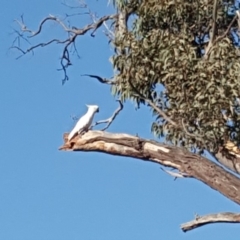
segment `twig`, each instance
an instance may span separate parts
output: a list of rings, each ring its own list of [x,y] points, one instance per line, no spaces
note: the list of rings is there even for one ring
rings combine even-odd
[[[118,109],[116,110],[115,111],[111,117],[105,120],[103,120],[99,121],[92,125],[92,127],[93,127],[100,124],[105,123],[109,123],[100,131],[105,131],[111,124],[119,113],[123,108],[123,104],[122,104],[121,100],[115,100],[118,101],[120,105]]]
[[[90,13],[86,12],[82,12],[84,13],[77,13],[69,14],[65,14],[65,18],[63,20],[67,19],[68,18],[78,16],[87,15]]]
[[[217,6],[218,0],[214,0],[213,10],[212,19],[212,33],[210,35],[210,39],[207,47],[205,53],[205,58],[207,57],[209,53],[211,48],[212,48],[215,38],[216,32],[216,28],[217,12]]]
[[[101,83],[112,85],[116,84],[116,81],[110,80],[105,78],[99,77],[101,76],[87,74],[84,74],[80,76],[87,76],[93,78],[95,78]]]
[[[202,139],[204,136],[205,135],[198,134],[194,134],[189,132],[186,127],[184,123],[184,119],[182,119],[182,127],[186,134],[189,136],[196,138],[200,138],[202,141]]]
[[[28,53],[33,51],[35,49],[40,47],[44,47],[53,43],[53,42],[57,43],[61,43],[62,44],[67,42],[68,40],[69,39],[61,41],[57,39],[53,39],[48,42],[44,43],[40,43],[29,48],[24,51],[24,50],[17,46],[13,46],[9,48],[12,49],[16,49],[20,51],[21,53],[22,51],[22,55],[24,55]],[[20,55],[18,58],[17,56],[17,59],[21,57]]]
[[[237,18],[237,16],[236,14],[230,23],[226,31],[220,36],[218,36],[214,42],[214,44],[215,44],[226,36],[229,32],[233,24]]]
[[[111,41],[114,39],[115,35],[113,32],[113,30],[112,32],[106,23],[105,21],[103,24],[106,30],[105,34],[110,40]]]
[[[79,118],[77,116],[73,115],[73,117],[71,114],[70,116],[73,121],[77,121]]]
[[[185,232],[204,225],[214,223],[220,222],[227,223],[240,223],[240,214],[234,213],[227,212],[223,213],[211,214],[203,216],[198,216],[193,220],[189,222],[185,223],[181,225],[181,229]]]
[[[12,46],[14,46],[17,41],[17,46],[20,46],[20,39],[22,39],[28,43],[30,46],[30,44],[29,40],[25,37],[24,38],[24,34],[19,32],[20,31],[18,31],[14,29],[13,28],[14,33],[18,35],[16,37],[13,41]]]

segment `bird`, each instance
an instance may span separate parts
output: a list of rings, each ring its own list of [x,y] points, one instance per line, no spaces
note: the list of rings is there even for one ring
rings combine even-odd
[[[75,126],[69,134],[68,137],[68,141],[72,140],[77,134],[81,135],[82,134],[89,130],[90,127],[95,113],[98,112],[99,112],[99,107],[96,105],[86,105],[88,108],[88,110],[86,114],[81,117],[78,121]]]

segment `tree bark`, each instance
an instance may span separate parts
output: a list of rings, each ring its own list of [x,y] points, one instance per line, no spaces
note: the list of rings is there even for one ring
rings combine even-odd
[[[71,142],[67,142],[66,138],[68,134],[64,134],[64,138],[65,144],[59,150],[78,151],[92,151],[103,152],[109,154],[130,157],[142,160],[154,162],[167,167],[171,167],[178,170],[183,177],[189,177],[197,179],[206,184],[210,187],[216,190],[228,198],[237,203],[240,204],[240,179],[208,159],[192,153],[183,148],[167,145],[154,141],[140,138],[140,137],[124,134],[112,133],[100,131],[89,131],[81,136],[74,138]]]
[[[202,226],[207,224],[223,222],[221,223],[240,223],[240,214],[226,212],[224,213],[210,214],[203,216],[196,216],[195,219],[189,222],[185,223],[181,225],[181,229],[185,232]]]

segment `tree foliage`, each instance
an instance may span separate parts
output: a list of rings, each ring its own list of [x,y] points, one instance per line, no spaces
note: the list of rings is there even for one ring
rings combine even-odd
[[[238,22],[233,20],[234,16],[229,13],[234,6],[232,1],[228,2],[211,0],[200,0],[196,1],[188,0],[168,0],[158,1],[154,0],[130,1],[119,1],[115,3],[120,10],[128,13],[127,21],[128,29],[113,41],[117,52],[113,57],[113,63],[116,70],[116,79],[118,84],[113,85],[112,91],[116,95],[120,95],[123,100],[130,98],[136,100],[138,104],[145,103],[146,98],[151,101],[167,115],[176,124],[175,126],[153,109],[153,113],[156,117],[152,125],[152,131],[158,136],[165,136],[166,140],[176,145],[184,146],[193,150],[197,150],[201,152],[205,149],[213,153],[218,151],[219,147],[226,143],[229,139],[239,144],[240,133],[239,124],[239,103],[240,85],[239,72],[240,68],[238,50],[233,41],[233,35],[238,29]]]

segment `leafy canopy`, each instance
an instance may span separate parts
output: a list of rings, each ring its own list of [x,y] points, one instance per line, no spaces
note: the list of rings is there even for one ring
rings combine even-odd
[[[139,104],[152,102],[177,124],[174,125],[152,108],[156,118],[152,125],[152,132],[158,136],[165,136],[166,140],[176,145],[184,146],[193,150],[197,150],[201,152],[205,149],[211,152],[217,151],[220,146],[230,139],[238,144],[240,137],[240,131],[239,126],[240,114],[240,66],[238,50],[238,20],[235,16],[239,3],[234,1],[208,0],[123,0],[115,0],[115,6],[121,11],[126,11],[128,16],[127,20],[128,30],[117,36],[113,43],[116,49],[116,53],[112,58],[116,73],[117,84],[112,86],[113,94],[121,96],[122,100],[133,99]]]

